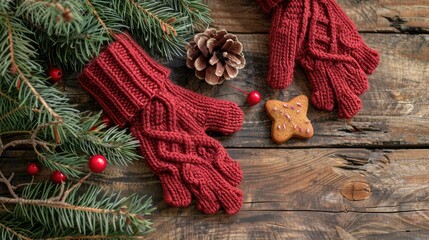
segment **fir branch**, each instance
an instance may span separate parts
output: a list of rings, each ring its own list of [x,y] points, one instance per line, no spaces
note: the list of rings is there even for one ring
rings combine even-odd
[[[53,231],[49,231],[41,225],[37,223],[32,223],[22,218],[14,216],[12,212],[3,212],[0,216],[0,221],[2,225],[0,228],[0,239],[21,239],[25,240],[28,239],[33,240],[40,239],[40,240],[50,236],[69,236],[68,240],[69,239],[78,239],[73,236],[75,235],[78,236],[81,235],[76,231],[69,229],[58,229]],[[13,234],[7,230],[11,229],[15,233]]]
[[[99,154],[105,156],[108,161],[109,165],[117,165],[128,166],[131,162],[141,158],[137,151],[139,142],[123,129],[121,130],[116,127],[108,128],[100,121],[100,113],[89,117],[82,117],[80,123],[82,131],[77,133],[77,137],[70,137],[60,145],[56,146],[55,151],[49,152],[45,152],[39,159],[45,166],[52,170],[59,170],[70,177],[79,177],[83,172],[82,168],[87,166],[87,161],[92,155]]]
[[[80,1],[68,1],[46,0],[24,0],[19,3],[15,14],[19,17],[25,20],[33,26],[46,32],[49,36],[54,35],[67,37],[71,35],[70,33],[81,31],[80,27],[83,21],[82,10],[82,5]]]
[[[11,24],[9,16],[5,15],[4,14],[5,21],[6,19],[6,24],[8,36],[10,56],[11,66],[11,70],[12,75],[18,74],[19,78],[23,81],[38,100],[44,107],[52,116],[52,117],[58,121],[58,122],[54,124],[54,129],[57,129],[57,125],[63,123],[63,118],[52,109],[41,95],[30,82],[16,62],[15,59],[15,55],[13,37],[13,33]],[[17,83],[17,88],[21,88],[19,79]],[[59,142],[58,138],[56,142]]]
[[[2,172],[0,170],[0,182],[5,184],[6,185],[8,190],[10,194],[11,195],[12,195],[14,199],[18,199],[19,198],[15,192],[14,193],[14,189],[11,183],[10,183],[14,176],[14,174],[13,172],[9,178],[6,178]]]
[[[65,202],[70,193],[79,187],[91,176],[92,172],[89,172],[86,176],[82,178],[75,184],[64,192],[60,191],[59,197],[60,195],[59,202]],[[64,185],[63,183],[62,188]]]
[[[12,67],[13,65],[19,75],[19,76],[30,89],[36,97],[49,113],[58,121],[55,125],[62,124],[64,120],[63,119],[60,115],[55,112],[46,102],[45,100],[30,82],[26,77],[18,66],[15,62],[12,62]]]
[[[15,108],[8,112],[7,112],[1,116],[0,117],[0,122],[2,121],[9,116],[22,109],[26,108],[26,106],[20,106],[16,108]]]
[[[23,190],[22,197],[0,197],[0,203],[5,204],[15,204],[13,212],[14,216],[26,219],[34,224],[39,223],[43,225],[45,229],[53,231],[64,228],[78,228],[80,234],[86,234],[89,230],[95,235],[100,234],[104,235],[117,236],[119,232],[129,234],[130,236],[143,234],[150,230],[150,222],[144,219],[143,215],[150,214],[153,210],[150,199],[143,202],[143,198],[134,195],[124,198],[120,198],[119,195],[111,194],[107,192],[103,194],[101,188],[91,185],[83,194],[76,198],[79,188],[91,174],[91,172],[71,186],[64,183],[60,186],[50,183],[40,183],[28,186]],[[2,182],[13,192],[11,181],[13,176],[6,178],[0,170]],[[61,218],[57,221],[49,221],[56,218]]]
[[[42,51],[46,53],[51,62],[65,70],[71,70],[75,72],[81,71],[84,65],[88,63],[93,57],[97,56],[104,45],[112,40],[114,33],[123,31],[126,27],[123,23],[123,19],[112,9],[110,1],[102,0],[87,0],[81,1],[79,11],[81,12],[83,19],[80,23],[79,27],[79,31],[70,31],[66,37],[59,35],[49,35],[42,29],[37,30],[37,41],[41,47]]]
[[[45,141],[39,140],[37,138],[38,133],[44,128],[46,128],[50,126],[50,124],[42,124],[37,126],[28,139],[22,139],[14,140],[5,144],[3,142],[0,137],[0,157],[4,151],[5,150],[10,147],[14,147],[20,145],[30,145],[33,147],[34,151],[40,155],[41,155],[37,149],[38,145],[42,147],[46,150],[51,151],[50,147],[54,147],[57,145]]]
[[[98,21],[106,31],[107,32],[112,36],[114,36],[114,32],[109,28],[108,28],[106,24],[101,18],[94,6],[90,1],[91,0],[85,0],[85,1],[90,8],[92,13],[96,17]]]
[[[32,240],[32,239],[25,236],[16,231],[11,227],[9,227],[5,225],[0,222],[0,231],[2,239],[14,239],[16,236],[18,239],[27,240]]]
[[[4,94],[1,90],[0,92],[0,97],[6,98],[8,100],[16,104],[18,104],[20,103],[13,98],[5,93]]]
[[[10,147],[14,147],[20,145],[30,145],[34,147],[35,149],[37,146],[41,146],[46,149],[50,151],[49,146],[56,146],[56,145],[43,141],[38,140],[34,139],[31,137],[30,139],[26,139],[16,140],[10,142],[4,145],[2,143],[0,146],[0,154],[6,149]]]
[[[51,126],[48,124],[38,125],[34,130],[26,132],[23,136],[28,135],[28,137],[12,141],[5,144],[0,140],[0,156],[7,148],[22,145],[29,145],[33,147],[33,151],[37,154],[39,160],[48,168],[52,170],[58,170],[70,177],[79,177],[82,173],[82,167],[86,166],[88,160],[92,155],[99,154],[104,155],[108,160],[110,165],[128,165],[133,161],[142,158],[137,154],[138,141],[124,130],[120,130],[116,127],[107,129],[102,125],[92,131],[90,130],[102,122],[99,120],[100,114],[89,117],[84,117],[82,123],[82,131],[76,133],[76,137],[72,136],[68,138],[61,145],[38,139],[37,137],[42,129]],[[40,147],[43,151],[39,151]]]
[[[173,9],[164,2],[155,1],[127,0],[113,0],[112,4],[117,13],[120,14],[130,28],[132,34],[135,38],[143,43],[142,45],[152,53],[157,52],[171,60],[173,56],[182,56],[186,42],[185,38],[193,32],[189,31],[192,27],[188,17]]]
[[[16,198],[0,197],[0,203],[5,204],[15,204],[34,205],[48,207],[52,206],[53,207],[70,207],[70,209],[74,209],[70,205],[66,203],[62,203],[54,200],[46,200],[34,199]],[[78,209],[83,210],[83,207]],[[97,211],[102,212],[102,209]]]
[[[83,174],[82,167],[85,166],[88,161],[88,157],[84,155],[77,155],[73,153],[65,152],[60,152],[54,151],[56,152],[45,152],[42,154],[38,155],[40,162],[48,168],[52,170],[58,170],[60,171],[69,177],[72,177],[76,178]]]
[[[5,12],[6,12],[10,11],[11,5],[11,3],[15,0],[3,0],[1,1],[0,2],[0,11]]]
[[[121,216],[130,217],[134,218],[139,216],[136,214],[130,213],[124,210],[114,210],[92,207],[78,206],[64,202],[53,200],[34,199],[18,198],[14,198],[0,197],[0,203],[5,204],[17,204],[23,206],[31,206],[42,207],[67,210],[86,212],[96,214],[102,214],[114,216]],[[26,213],[21,212],[20,214],[28,214],[27,210]],[[37,221],[43,221],[43,219],[37,219]],[[49,223],[45,222],[48,224],[53,224]],[[67,216],[68,217],[71,219],[71,217]],[[35,208],[32,209],[36,210]]]
[[[52,202],[65,203],[65,201],[71,192],[73,191],[82,185],[92,174],[92,172],[89,172],[86,176],[80,179],[80,180],[70,187],[65,191],[65,184],[61,184],[59,193],[57,195],[46,200],[44,200],[45,204],[47,202]],[[18,186],[12,186],[11,181],[15,175],[14,173],[11,174],[9,178],[6,178],[1,170],[0,171],[0,183],[1,183],[5,184],[13,198],[17,200],[17,202],[15,202],[11,199],[8,200],[9,202],[6,201],[1,203],[19,203],[23,200],[26,200],[24,199],[20,199],[16,193],[15,194],[14,189],[18,188]]]
[[[17,68],[15,60],[15,56],[14,45],[12,37],[12,29],[9,16],[8,15],[4,15],[6,21],[7,33],[8,38],[10,55],[11,67],[10,72],[11,70],[12,75],[15,75],[17,70]]]
[[[0,109],[0,136],[9,135],[14,135],[16,136],[20,134],[31,135],[32,129],[34,129],[36,123],[33,119],[33,115],[39,110],[34,108],[33,108],[27,104],[21,103],[18,101],[19,97],[19,91],[15,88],[13,83],[9,86],[5,85],[5,81],[0,82],[0,105],[2,106]],[[7,92],[1,91],[5,88],[11,89]],[[20,120],[25,118],[25,121]]]
[[[46,86],[46,80],[41,76],[43,71],[37,61],[34,60],[37,54],[34,48],[34,41],[30,38],[34,34],[27,29],[19,19],[0,13],[0,43],[8,48],[8,50],[0,54],[0,63],[2,80],[0,83],[0,89],[6,89],[7,95],[20,102],[8,102],[8,98],[0,97],[0,103],[6,107],[0,109],[0,115],[4,116],[4,111],[10,110],[20,106],[26,106],[11,117],[6,116],[7,122],[1,124],[1,132],[8,132],[30,130],[40,124],[49,124],[51,125],[42,132],[46,140],[49,136],[59,142],[66,139],[69,134],[73,135],[75,131],[80,129],[76,115],[77,111],[68,104],[65,95],[53,87]],[[26,121],[20,121],[21,117],[26,117]]]
[[[156,15],[147,9],[137,3],[136,1],[132,0],[126,0],[129,2],[135,7],[141,11],[142,12],[146,14],[149,18],[153,18],[155,21],[159,22],[159,24],[162,30],[169,36],[172,31],[172,35],[177,36],[177,30],[171,25],[168,22],[164,21],[161,19]]]
[[[139,144],[138,140],[134,138],[124,129],[120,129],[116,126],[108,128],[100,119],[101,112],[95,115],[82,117],[81,126],[83,131],[78,134],[79,138],[70,138],[63,144],[59,147],[58,151],[61,151],[71,153],[77,156],[81,156],[86,160],[93,155],[98,154],[105,156],[109,163],[109,165],[117,165],[128,166],[131,162],[141,158],[137,151]]]
[[[194,28],[198,28],[202,30],[206,29],[212,21],[210,14],[210,9],[200,0],[165,0],[174,10],[182,13],[188,16]],[[193,28],[192,31],[193,33]]]

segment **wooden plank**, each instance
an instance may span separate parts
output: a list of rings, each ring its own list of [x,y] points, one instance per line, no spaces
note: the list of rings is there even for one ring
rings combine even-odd
[[[244,180],[241,186],[245,193],[245,201],[242,211],[232,217],[222,214],[209,216],[199,213],[193,206],[181,209],[167,207],[160,198],[159,183],[155,180],[147,182],[148,178],[147,170],[139,168],[129,169],[126,174],[122,173],[122,179],[107,177],[105,181],[106,186],[119,188],[125,191],[148,193],[152,195],[159,211],[151,217],[156,231],[148,235],[147,239],[324,239],[398,239],[423,238],[429,234],[429,164],[429,151],[424,149],[400,150],[330,149],[279,150],[275,149],[229,149],[232,157],[240,162],[243,168]],[[367,182],[372,190],[369,199],[359,201],[349,201],[341,194],[344,186],[351,182]]]
[[[157,230],[148,236],[149,239],[281,239],[290,238],[303,239],[307,238],[328,239],[396,239],[423,238],[429,234],[429,149],[382,150],[325,148],[321,149],[229,149],[230,156],[240,162],[244,173],[244,179],[240,186],[245,193],[244,207],[237,215],[229,216],[222,213],[210,216],[204,215],[195,209],[195,205],[180,209],[168,207],[163,201],[160,183],[142,161],[131,167],[121,167],[109,166],[103,175],[94,175],[89,182],[96,182],[110,190],[120,191],[124,194],[137,193],[151,196],[158,209],[151,217]],[[8,177],[11,171],[17,172],[16,183],[29,181],[30,177],[25,174],[25,163],[33,157],[26,151],[14,150],[5,154],[0,162],[0,167]],[[351,183],[366,183],[369,187],[368,198],[358,201],[349,200],[343,196]],[[49,179],[50,171],[43,169],[36,180]],[[5,194],[5,189],[0,186],[0,194]]]
[[[240,187],[245,193],[243,211],[294,211],[365,212],[369,213],[384,212],[421,211],[429,209],[429,167],[427,163],[429,159],[429,149],[399,150],[334,149],[302,149],[298,150],[274,149],[229,149],[230,156],[241,163],[244,174],[244,180]],[[142,162],[131,168],[109,168],[105,178],[95,179],[108,187],[115,189],[119,189],[123,192],[136,192],[152,195],[162,215],[176,215],[184,211],[188,215],[199,214],[194,208],[179,210],[166,206],[161,197],[161,190],[158,180],[150,172]],[[369,197],[360,201],[350,201],[343,195],[350,183],[365,183],[369,185]]]
[[[428,79],[429,71],[429,35],[371,34],[363,34],[366,42],[372,47],[379,50],[381,55],[381,62],[375,73],[369,77],[370,90],[362,95],[363,109],[353,120],[353,127],[338,119],[336,113],[329,113],[318,110],[311,106],[308,115],[313,122],[315,130],[315,136],[308,140],[299,140],[293,139],[282,145],[275,145],[270,138],[270,132],[271,122],[265,113],[263,103],[269,99],[286,100],[298,95],[303,94],[310,96],[310,89],[303,70],[297,67],[294,81],[290,87],[281,91],[274,91],[268,87],[265,80],[268,69],[268,38],[266,34],[254,35],[243,34],[238,36],[244,46],[247,65],[239,74],[237,78],[227,83],[245,91],[258,90],[263,95],[263,100],[260,104],[253,107],[248,107],[245,102],[245,95],[224,84],[214,87],[196,79],[192,70],[187,68],[182,59],[164,63],[172,70],[172,79],[180,85],[209,96],[228,100],[238,103],[245,113],[245,122],[242,130],[230,137],[215,136],[227,147],[272,147],[339,146],[375,146],[380,147],[429,146],[429,83]],[[77,87],[76,80],[66,80],[69,96],[85,110],[93,108],[95,103],[87,94]]]
[[[412,33],[425,32],[429,31],[429,0],[371,0],[365,1],[343,0],[337,0],[338,3],[350,18],[353,20],[360,31],[371,32],[408,32]],[[214,20],[213,26],[217,28],[224,28],[230,32],[245,33],[265,33],[269,31],[270,21],[259,8],[255,0],[217,0],[215,1],[207,1]]]
[[[424,211],[429,209],[429,149],[391,150],[341,149],[334,148],[318,149],[261,149],[247,148],[245,149],[227,149],[232,158],[240,162],[244,175],[244,179],[240,187],[245,193],[243,211],[299,211],[342,212],[363,212],[370,213],[383,212]],[[110,189],[120,190],[124,193],[136,193],[151,195],[161,214],[176,215],[180,210],[166,206],[162,200],[161,186],[158,180],[141,161],[131,167],[108,166],[104,175],[97,175],[90,179]],[[0,166],[7,176],[12,172],[18,172],[16,182],[26,181],[32,177],[25,175],[25,156],[21,158],[15,151],[14,157],[3,156]],[[364,183],[368,185],[368,197],[360,199],[356,195],[354,200],[347,199],[345,194],[353,189],[347,188],[352,183]],[[49,179],[50,171],[44,168],[36,179]],[[191,208],[186,210],[188,215],[199,215],[195,209]],[[21,154],[28,154],[25,150]],[[16,161],[17,157],[22,160]]]
[[[229,239],[233,240],[242,239],[274,240],[291,239],[342,239],[346,240],[365,239],[373,240],[384,239],[426,239],[429,234],[429,211],[394,213],[382,213],[366,214],[349,212],[345,213],[335,213],[303,211],[245,211],[233,216],[218,215],[210,216],[199,216],[153,217],[155,231],[149,234],[145,239],[209,239],[218,240]]]

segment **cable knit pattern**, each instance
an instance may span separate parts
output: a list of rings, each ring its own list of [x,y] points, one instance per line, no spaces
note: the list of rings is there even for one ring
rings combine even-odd
[[[196,200],[197,208],[206,214],[214,214],[223,208],[228,214],[235,214],[240,210],[243,200],[243,192],[237,188],[242,179],[242,172],[238,163],[232,160],[220,142],[206,135],[205,130],[218,131],[227,135],[240,130],[243,119],[243,113],[237,105],[231,102],[213,99],[195,93],[175,85],[168,78],[169,70],[153,60],[132,40],[126,35],[117,35],[117,41],[111,44],[95,59],[86,67],[79,78],[82,86],[91,93],[116,124],[123,126],[130,126],[130,132],[141,142],[141,152],[150,168],[160,179],[163,189],[164,202],[176,207],[182,207],[189,206],[193,196]]]
[[[372,74],[379,63],[379,56],[378,52],[368,47],[364,42],[353,23],[334,0],[293,0],[283,1],[274,6],[263,0],[257,0],[263,10],[269,6],[273,6],[270,35],[270,66],[267,78],[268,84],[274,88],[282,89],[290,85],[293,77],[294,66],[296,60],[305,69],[312,91],[312,103],[319,109],[331,111],[337,106],[339,118],[350,118],[359,112],[362,106],[359,96],[368,89],[368,79],[366,74]]]
[[[312,87],[312,101],[314,105],[320,109],[327,110],[332,110],[336,104],[338,108],[338,114],[340,118],[350,118],[359,112],[362,106],[359,96],[368,89],[368,80],[364,71],[354,57],[347,53],[354,52],[357,48],[360,51],[371,50],[364,55],[375,56],[372,61],[377,63],[373,66],[374,70],[378,63],[378,52],[368,48],[360,48],[357,46],[366,46],[356,30],[351,32],[349,28],[344,27],[352,25],[351,21],[343,15],[339,15],[338,8],[333,10],[334,1],[330,0],[317,0],[315,1],[310,1],[311,7],[311,17],[309,22],[306,47],[308,51],[299,61],[306,71],[309,80]],[[355,48],[349,48],[340,42],[346,42]]]

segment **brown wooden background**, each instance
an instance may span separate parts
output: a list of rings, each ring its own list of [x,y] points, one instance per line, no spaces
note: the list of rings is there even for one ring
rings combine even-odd
[[[303,70],[297,69],[294,82],[289,88],[281,91],[272,91],[265,82],[268,65],[268,36],[269,20],[257,6],[255,0],[206,0],[212,11],[215,27],[237,34],[244,47],[247,64],[236,79],[228,83],[247,91],[258,90],[263,94],[263,100],[258,106],[248,107],[245,103],[245,96],[225,85],[212,87],[195,79],[192,70],[187,69],[183,59],[177,59],[171,62],[164,62],[172,71],[172,79],[179,84],[209,96],[233,101],[239,104],[245,113],[245,122],[242,130],[234,135],[227,137],[216,136],[228,150],[231,156],[242,164],[244,179],[240,187],[245,193],[244,207],[237,215],[229,216],[222,213],[210,216],[201,214],[193,206],[181,209],[168,207],[162,200],[160,183],[141,161],[135,167],[109,168],[105,177],[92,179],[124,193],[136,192],[151,195],[158,209],[152,217],[156,229],[147,239],[420,239],[429,239],[429,21],[429,0],[337,0],[345,11],[354,21],[368,45],[378,50],[381,55],[381,62],[375,73],[370,76],[370,90],[362,95],[363,108],[350,125],[336,118],[336,113],[322,112],[310,107],[308,115],[314,122],[315,136],[309,140],[292,140],[282,145],[275,145],[270,138],[270,121],[264,111],[263,104],[268,99],[286,100],[301,94],[311,95]],[[84,109],[93,108],[94,102],[72,79],[65,82],[70,97]],[[5,154],[26,159],[27,152],[17,150]],[[13,162],[5,162],[2,167],[16,168]]]

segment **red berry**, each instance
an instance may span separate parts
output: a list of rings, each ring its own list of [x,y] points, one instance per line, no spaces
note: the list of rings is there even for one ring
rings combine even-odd
[[[105,157],[101,155],[95,155],[91,157],[88,163],[88,165],[91,171],[95,173],[100,173],[105,169],[107,165],[107,161]]]
[[[61,80],[63,75],[63,73],[61,69],[56,67],[49,69],[49,76],[51,79],[51,81],[55,83]]]
[[[38,172],[39,174],[39,168],[37,164],[35,163],[30,163],[27,165],[27,169],[26,170],[28,175],[33,176],[37,174]]]
[[[251,91],[248,95],[246,100],[249,105],[252,106],[258,104],[261,100],[261,96],[259,92],[257,91]]]
[[[103,114],[102,117],[102,122],[107,126],[105,127],[110,127],[111,123],[111,122],[110,118]]]
[[[52,176],[52,180],[54,183],[61,184],[61,183],[66,181],[67,180],[67,176],[60,171],[57,170],[53,172]]]

